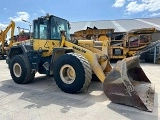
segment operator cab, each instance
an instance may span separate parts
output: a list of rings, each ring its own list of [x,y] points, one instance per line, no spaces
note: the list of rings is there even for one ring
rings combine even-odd
[[[65,32],[66,37],[69,41],[70,37],[69,30],[70,26],[68,21],[64,19],[51,15],[45,15],[47,16],[39,17],[39,18],[34,20],[33,23],[34,27],[33,25],[33,33],[34,31],[33,37],[34,39],[51,40],[61,40],[61,33],[64,32]]]

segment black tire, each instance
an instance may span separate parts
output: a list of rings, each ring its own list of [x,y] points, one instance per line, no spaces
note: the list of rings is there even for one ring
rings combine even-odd
[[[28,59],[28,58],[23,55],[17,55],[11,59],[10,68],[10,73],[14,82],[20,84],[24,84],[32,82],[34,78],[35,74],[35,73],[32,72]],[[21,72],[19,72],[19,68],[21,68]],[[18,73],[19,73],[19,75],[15,75]],[[16,70],[17,67],[17,72]]]
[[[56,83],[61,90],[67,93],[72,93],[72,94],[81,92],[82,91],[87,90],[90,84],[92,76],[92,71],[89,63],[88,60],[81,55],[76,53],[68,53],[59,57],[54,64],[54,78],[56,82]],[[68,66],[67,65],[74,69],[75,77],[75,78],[71,80],[71,83],[68,83],[64,82],[64,80],[62,76],[63,73],[67,74],[67,72],[65,73],[64,71],[62,72],[64,66]],[[67,68],[66,71],[68,70]]]

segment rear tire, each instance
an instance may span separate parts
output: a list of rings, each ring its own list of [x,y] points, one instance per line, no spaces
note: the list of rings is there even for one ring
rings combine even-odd
[[[34,80],[35,73],[32,72],[28,59],[28,58],[23,55],[16,55],[16,56],[12,58],[10,65],[10,73],[14,82],[20,84],[24,84],[32,82],[33,78]]]
[[[78,93],[82,91],[87,90],[90,84],[92,76],[92,71],[89,63],[86,58],[85,59],[82,55],[75,53],[68,53],[59,57],[55,63],[54,64],[54,78],[56,82],[56,83],[61,90],[67,93]]]

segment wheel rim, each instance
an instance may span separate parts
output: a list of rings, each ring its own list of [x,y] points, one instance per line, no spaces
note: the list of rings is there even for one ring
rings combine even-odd
[[[15,63],[13,67],[13,70],[14,74],[16,77],[20,77],[22,73],[22,71],[21,66],[17,63]]]
[[[62,66],[60,70],[60,75],[61,79],[64,83],[69,84],[73,83],[76,77],[76,74],[74,68],[70,65],[67,64],[67,65]]]

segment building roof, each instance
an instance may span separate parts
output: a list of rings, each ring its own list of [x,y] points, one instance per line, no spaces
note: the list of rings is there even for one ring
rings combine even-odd
[[[129,19],[113,20],[106,20],[90,21],[76,22],[72,22],[70,23],[71,27],[70,33],[72,34],[77,31],[82,30],[86,30],[87,28],[88,27],[93,28],[94,26],[99,29],[103,29],[112,28],[116,30],[113,32],[124,32],[128,31],[132,29],[149,28],[153,28],[153,27],[157,29],[158,30],[160,30],[160,18],[141,18],[139,19]]]

